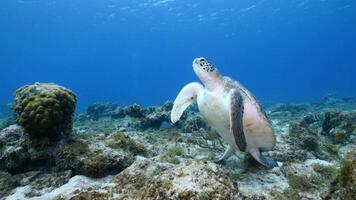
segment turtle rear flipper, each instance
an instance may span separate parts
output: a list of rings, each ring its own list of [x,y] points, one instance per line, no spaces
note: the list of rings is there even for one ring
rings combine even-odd
[[[266,155],[264,155],[257,149],[252,149],[251,148],[250,153],[255,159],[256,160],[263,165],[270,169],[275,168],[273,167],[278,167],[278,163],[272,158]]]

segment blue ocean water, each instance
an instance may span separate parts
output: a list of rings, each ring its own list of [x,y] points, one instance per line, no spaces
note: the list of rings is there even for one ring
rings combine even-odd
[[[78,96],[80,109],[93,102],[117,102],[121,104],[138,103],[145,105],[159,104],[167,100],[172,100],[185,84],[198,80],[191,67],[192,60],[196,57],[204,56],[217,66],[222,73],[239,80],[262,101],[289,101],[294,102],[311,101],[331,92],[339,96],[356,96],[356,6],[354,0],[182,0],[1,0],[0,5],[0,104],[11,102],[14,90],[22,85],[37,82],[54,82],[72,89]]]

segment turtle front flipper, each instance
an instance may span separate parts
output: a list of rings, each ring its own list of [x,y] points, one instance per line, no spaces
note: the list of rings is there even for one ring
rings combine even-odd
[[[273,167],[278,167],[278,163],[272,158],[266,155],[264,155],[257,149],[252,149],[251,148],[250,153],[255,159],[256,160],[263,165],[270,169],[275,168]]]
[[[240,93],[235,89],[231,91],[230,98],[230,131],[232,134],[235,140],[236,145],[237,145],[240,150],[240,151],[245,152],[247,144],[243,128],[243,118],[244,110],[243,99]]]
[[[183,88],[179,93],[174,102],[174,104],[171,113],[171,121],[172,123],[176,123],[179,120],[183,113],[187,108],[190,105],[196,100],[198,94],[203,88],[203,87],[200,83],[194,82],[192,83],[190,83]]]

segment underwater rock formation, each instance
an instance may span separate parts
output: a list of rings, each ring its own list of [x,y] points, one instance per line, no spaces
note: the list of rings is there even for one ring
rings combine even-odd
[[[118,105],[116,104],[107,104],[95,103],[97,104],[90,105],[87,109],[86,113],[90,118],[94,120],[98,120],[101,117],[108,116],[112,115],[112,111],[113,113],[118,107]]]
[[[17,123],[23,127],[26,133],[27,133],[32,137],[46,137],[51,140],[64,133],[65,134],[70,132],[72,128],[72,120],[76,105],[76,95],[70,90],[58,85],[51,83],[36,83],[32,85],[27,85],[20,88],[15,92],[15,98],[13,104],[13,108],[16,114]]]
[[[334,199],[353,200],[356,199],[356,150],[352,148],[352,150],[348,152],[344,159],[342,160],[339,168],[337,171],[337,175],[335,179],[330,183],[328,191],[327,191],[323,197],[323,199],[327,200]]]
[[[206,131],[210,130],[210,127],[207,122],[200,114],[195,114],[197,115],[191,115],[186,118],[182,124],[183,124],[181,129],[182,129],[183,132],[190,133],[196,132],[201,130],[202,128],[205,132]]]
[[[120,107],[113,104],[101,104],[99,103],[89,106],[86,113],[78,114],[75,119],[76,131],[83,132],[96,132],[96,129],[101,126],[106,127],[106,131],[110,132],[120,130],[138,131],[161,130],[172,129],[172,128],[191,133],[201,131],[210,131],[210,127],[207,122],[197,111],[196,105],[188,109],[182,116],[182,120],[173,125],[170,121],[170,113],[173,106],[172,102],[168,101],[160,106],[142,107],[137,104],[132,104],[125,107]],[[115,126],[108,126],[115,120]],[[91,120],[97,121],[94,126]]]
[[[27,170],[30,159],[31,161],[31,156],[28,150],[29,146],[27,143],[22,130],[18,125],[13,125],[0,131],[0,170],[6,171],[12,173],[18,173]]]
[[[87,119],[92,119],[98,121],[99,126],[103,122],[112,120],[116,121],[118,125],[122,128],[130,130],[156,130],[160,129],[163,123],[166,122],[170,123],[170,110],[172,107],[172,102],[165,102],[162,106],[152,107],[146,107],[144,108],[137,104],[133,104],[122,108],[114,105],[116,104],[96,104],[89,106],[85,115],[81,114],[76,118],[76,121],[86,127],[85,123],[88,122]]]
[[[313,200],[328,199],[355,199],[355,170],[354,163],[356,154],[351,152],[356,146],[354,130],[354,111],[331,110],[327,107],[316,108],[310,105],[304,105],[305,109],[296,111],[291,114],[290,110],[281,110],[271,116],[271,120],[276,131],[277,142],[275,150],[266,153],[277,159],[279,166],[273,169],[266,169],[247,155],[239,153],[227,159],[225,164],[217,164],[212,161],[224,153],[226,146],[218,135],[207,125],[194,106],[185,113],[182,121],[173,125],[161,126],[169,119],[172,103],[167,101],[164,105],[154,107],[132,106],[103,109],[97,109],[98,120],[96,121],[86,113],[76,115],[72,134],[66,135],[48,144],[48,140],[31,140],[18,125],[12,126],[0,131],[0,198],[17,199],[79,200],[106,199],[223,199],[264,199],[289,200],[309,199]],[[337,143],[333,138],[339,129],[349,136]],[[128,107],[141,113],[128,115],[124,112]],[[272,105],[265,110],[269,113],[279,105]],[[118,113],[118,117],[113,117],[113,113]]]
[[[124,113],[129,116],[131,117],[138,118],[143,117],[144,115],[144,111],[141,107],[141,106],[137,104],[133,104],[131,105],[130,105],[124,108]]]
[[[109,174],[115,174],[121,171],[130,165],[134,160],[134,155],[146,155],[146,149],[141,145],[137,143],[122,133],[117,133],[113,134],[108,137],[101,137],[85,139],[75,135],[63,139],[51,145],[45,143],[33,144],[33,140],[29,139],[19,126],[14,125],[0,131],[0,170],[16,174],[26,172],[32,170],[46,170],[61,171],[70,170],[75,175],[80,174],[96,178],[105,176]]]
[[[12,189],[13,189],[20,185],[19,183],[20,179],[19,178],[15,178],[9,173],[4,171],[0,171],[0,198],[8,195]]]
[[[347,200],[356,199],[356,149],[352,150],[354,151],[349,152],[345,159],[342,161],[338,176],[338,180],[340,185],[340,198],[343,199]]]
[[[343,143],[347,141],[351,141],[353,139],[349,137],[351,137],[355,138],[356,136],[356,111],[330,111],[325,113],[324,120],[322,124],[322,133],[327,136],[335,143]]]
[[[149,159],[136,160],[138,161],[117,175],[95,180],[80,176],[74,176],[65,184],[59,184],[57,189],[53,191],[53,185],[44,186],[41,189],[36,183],[28,184],[32,191],[26,194],[37,194],[37,198],[48,199],[79,199],[83,200],[100,199],[112,199],[116,200],[123,199],[174,199],[178,200],[183,199],[237,199],[238,195],[238,191],[231,182],[228,173],[221,167],[211,162],[197,161],[193,161],[177,165],[156,162]],[[33,178],[38,182],[41,180],[46,180],[45,176],[41,176],[44,178]],[[23,191],[18,191],[17,196],[24,196]]]
[[[311,129],[310,129],[308,125],[304,123],[293,123],[290,129],[289,135],[294,139],[292,139],[296,144],[300,146],[300,148],[312,151],[316,151],[319,147],[318,134]]]

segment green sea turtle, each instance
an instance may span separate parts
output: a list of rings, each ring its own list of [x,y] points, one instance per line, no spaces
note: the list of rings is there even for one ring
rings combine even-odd
[[[249,153],[260,163],[267,167],[272,168],[278,166],[277,162],[270,157],[263,155],[259,152],[271,150],[275,147],[275,138],[274,131],[268,119],[266,114],[254,96],[244,87],[238,82],[226,76],[221,76],[217,69],[204,58],[194,58],[193,65],[194,71],[204,85],[196,82],[190,83],[181,90],[174,102],[171,114],[171,120],[173,124],[178,121],[186,108],[196,100],[198,105],[199,110],[208,121],[211,126],[216,129],[228,146],[225,152],[218,160],[218,163],[228,158],[238,150],[242,152]]]

